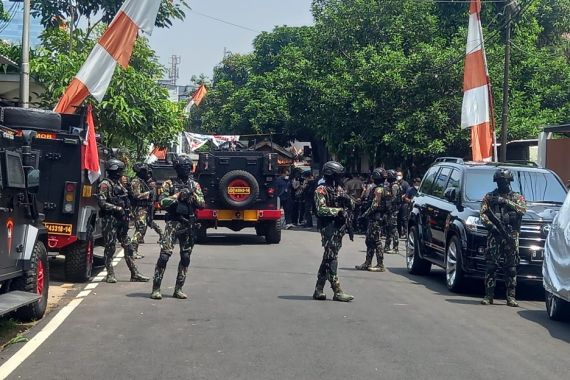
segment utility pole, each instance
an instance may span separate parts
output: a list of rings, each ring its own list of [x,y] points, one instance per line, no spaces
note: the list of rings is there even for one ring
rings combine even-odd
[[[20,102],[22,108],[29,108],[29,82],[30,74],[29,55],[30,43],[29,39],[30,29],[30,0],[23,0],[23,20],[22,43],[22,57],[20,79]]]
[[[511,50],[511,33],[512,27],[513,11],[516,6],[516,0],[506,0],[505,11],[506,22],[505,39],[505,49],[504,70],[503,93],[502,125],[501,138],[500,162],[505,162],[507,159],[508,125],[509,99],[509,82],[510,72]]]
[[[70,41],[70,55],[73,51],[73,37],[75,18],[74,19],[75,13],[75,8],[72,0],[69,1],[70,21],[69,25]]]
[[[180,65],[181,61],[181,57],[176,55],[172,55],[170,61],[171,67],[169,70],[169,78],[172,85],[176,85],[177,81],[179,77],[179,70],[178,66]]]

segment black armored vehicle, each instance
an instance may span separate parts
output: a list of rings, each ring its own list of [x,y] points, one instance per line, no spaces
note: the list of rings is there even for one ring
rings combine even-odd
[[[86,171],[82,168],[85,134],[84,117],[80,115],[59,114],[49,111],[11,107],[2,107],[0,111],[0,123],[15,131],[13,146],[22,145],[22,131],[26,129],[36,131],[34,146],[33,167],[41,170],[40,190],[37,196],[41,210],[45,215],[44,224],[48,232],[47,246],[49,253],[65,255],[65,276],[67,281],[83,282],[89,279],[92,270],[94,241],[98,236],[97,222],[98,206],[95,198],[96,184],[90,184]]]
[[[19,319],[27,321],[41,318],[46,311],[49,285],[49,271],[46,246],[47,242],[47,232],[42,222],[43,216],[38,210],[36,198],[40,183],[39,171],[33,167],[34,159],[30,144],[35,132],[22,131],[23,146],[17,147],[13,145],[14,132],[0,126],[0,293],[0,317],[14,311]]]
[[[417,196],[414,200],[409,222],[406,260],[408,271],[413,274],[428,274],[433,263],[445,269],[447,287],[453,291],[460,290],[467,277],[483,278],[485,274],[485,255],[487,232],[480,219],[480,205],[484,196],[496,187],[492,177],[498,168],[507,168],[513,173],[514,179],[512,189],[525,197],[527,204],[527,212],[522,221],[519,243],[520,262],[518,269],[518,279],[530,281],[541,281],[545,242],[553,220],[560,209],[566,196],[566,189],[557,175],[550,170],[528,165],[465,162],[458,158],[439,158],[424,176]]]
[[[258,236],[264,236],[267,244],[278,244],[281,239],[281,222],[282,212],[275,190],[275,180],[278,174],[277,154],[249,150],[235,151],[213,150],[208,153],[200,153],[195,176],[203,191],[206,205],[204,209],[198,211],[197,216],[198,221],[201,225],[199,240],[204,240],[208,228],[226,227],[234,231],[239,231],[245,228],[254,227]]]

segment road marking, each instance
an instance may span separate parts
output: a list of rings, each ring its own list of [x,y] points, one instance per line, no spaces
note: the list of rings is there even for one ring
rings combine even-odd
[[[103,270],[85,286],[82,290],[47,323],[37,334],[26,343],[9,359],[0,367],[0,380],[4,380],[15,370],[49,338],[86,297],[98,284],[107,274],[106,270]],[[115,258],[120,258],[124,257],[124,250],[120,249]]]

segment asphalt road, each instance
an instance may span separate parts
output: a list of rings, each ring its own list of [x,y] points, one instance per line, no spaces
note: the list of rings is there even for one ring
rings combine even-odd
[[[346,237],[340,260],[340,277],[344,290],[356,296],[352,303],[345,304],[331,301],[314,302],[311,297],[321,256],[319,234],[309,231],[284,231],[281,245],[269,246],[253,235],[227,233],[231,236],[214,235],[209,244],[195,247],[186,288],[191,300],[182,301],[171,298],[179,258],[171,259],[163,282],[163,301],[148,299],[152,284],[130,283],[126,264],[122,260],[118,265],[119,284],[99,284],[46,341],[10,375],[10,379],[369,379],[567,379],[570,368],[570,325],[547,320],[540,288],[520,287],[521,308],[507,308],[502,300],[495,306],[480,306],[482,283],[475,283],[470,294],[458,295],[446,291],[442,270],[435,270],[427,278],[407,275],[402,255],[389,255],[386,259],[388,273],[363,272],[352,269],[363,260],[364,239],[359,235],[352,244]],[[141,251],[147,256],[138,262],[143,273],[151,275],[158,252],[157,244],[144,244]],[[15,344],[2,354],[4,360],[23,346]],[[29,332],[32,337],[45,325],[46,321]],[[327,288],[329,300],[333,293]]]

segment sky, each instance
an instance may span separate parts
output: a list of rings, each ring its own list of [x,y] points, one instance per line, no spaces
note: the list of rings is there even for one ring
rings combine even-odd
[[[181,62],[179,66],[179,77],[177,84],[182,85],[189,84],[193,75],[205,74],[211,79],[214,66],[222,60],[224,52],[224,48],[233,53],[246,53],[252,51],[252,40],[262,31],[270,31],[277,25],[299,26],[312,24],[311,5],[311,0],[189,0],[189,4],[192,10],[186,10],[186,18],[183,22],[178,21],[169,29],[155,29],[150,37],[151,46],[157,53],[163,65],[170,67],[170,59],[173,54],[181,57]],[[231,23],[239,25],[239,27],[212,19],[212,17]]]

